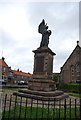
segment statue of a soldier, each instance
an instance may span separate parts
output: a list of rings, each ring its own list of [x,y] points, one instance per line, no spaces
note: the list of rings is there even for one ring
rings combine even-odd
[[[38,28],[38,32],[42,34],[42,39],[40,45],[40,47],[45,47],[43,46],[48,47],[49,41],[49,37],[51,34],[51,30],[47,30],[48,28],[47,24],[45,24],[45,20],[43,19],[41,23],[39,24]]]

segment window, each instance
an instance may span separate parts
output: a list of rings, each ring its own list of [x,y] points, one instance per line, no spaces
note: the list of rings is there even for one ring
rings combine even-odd
[[[71,69],[71,75],[74,76],[75,72],[75,68],[72,64]]]
[[[5,66],[3,69],[4,73],[6,70]]]
[[[71,82],[75,82],[75,66],[73,65],[71,65]]]
[[[80,64],[76,64],[76,75],[77,77],[80,76]]]
[[[22,78],[23,80],[23,75]]]
[[[80,65],[78,64],[76,64],[76,72],[79,73],[80,71]]]

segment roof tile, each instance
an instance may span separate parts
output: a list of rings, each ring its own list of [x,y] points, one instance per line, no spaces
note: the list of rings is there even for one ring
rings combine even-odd
[[[5,61],[4,62],[1,58],[0,60],[0,65],[3,67],[8,67],[8,66]]]
[[[12,70],[12,71],[15,75],[28,76],[32,76],[32,74],[23,72],[22,71]]]

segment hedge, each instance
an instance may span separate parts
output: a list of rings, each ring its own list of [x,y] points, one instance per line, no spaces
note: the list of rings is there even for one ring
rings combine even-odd
[[[71,92],[80,93],[81,95],[81,84],[74,83],[73,85],[73,83],[65,84],[63,83],[59,85],[58,88],[59,89],[60,89],[66,92]]]

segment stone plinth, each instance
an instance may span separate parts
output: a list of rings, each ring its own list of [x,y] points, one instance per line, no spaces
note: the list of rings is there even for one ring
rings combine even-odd
[[[40,91],[31,90],[27,89],[21,89],[23,90],[19,90],[18,92],[13,93],[13,95],[17,96],[21,96],[19,97],[23,96],[21,97],[32,98],[38,100],[44,100],[48,101],[49,99],[53,101],[55,101],[53,100],[57,101],[70,97],[62,91],[57,90],[48,92]]]
[[[33,79],[31,80],[29,80],[28,84],[28,88],[32,90],[45,91],[54,91],[55,89],[55,84],[53,80],[52,79],[53,65],[53,55],[55,55],[54,51],[53,53],[52,50],[50,48],[46,47],[41,47],[43,48],[38,48],[38,49],[33,51],[34,53],[34,64]]]
[[[46,80],[36,79],[32,79],[34,80],[30,80],[28,84],[28,89],[39,91],[54,91],[56,87],[54,81],[50,80]]]
[[[33,51],[34,53],[34,65],[33,78],[40,79],[52,79],[53,65],[53,55],[55,55],[54,51],[53,53],[52,50],[50,48],[46,47],[41,47],[43,48],[38,48],[38,49]]]

